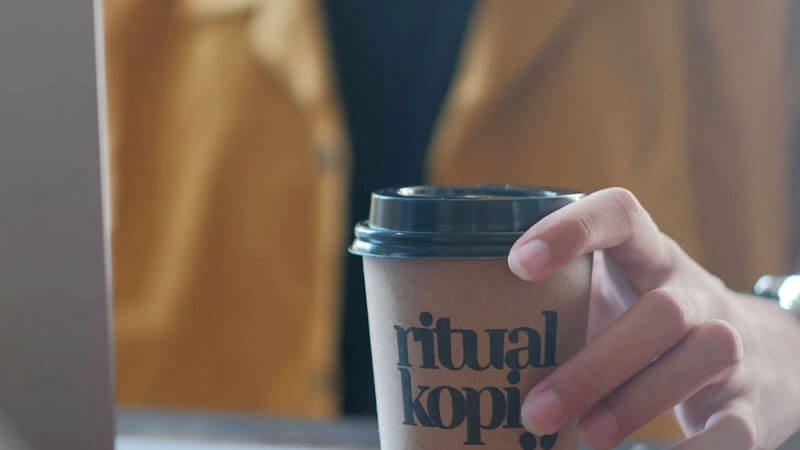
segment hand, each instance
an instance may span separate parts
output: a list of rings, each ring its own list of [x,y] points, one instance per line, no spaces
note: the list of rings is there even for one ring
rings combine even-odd
[[[677,244],[660,231],[632,193],[619,187],[597,192],[555,212],[531,227],[512,247],[508,262],[512,271],[523,280],[542,280],[581,254],[596,251],[590,305],[589,343],[581,352],[566,361],[528,393],[522,407],[523,423],[528,430],[540,434],[552,434],[576,418],[585,441],[596,449],[609,449],[661,412],[673,406],[686,437],[675,449],[763,449],[776,447],[800,427],[800,321],[770,302],[732,291],[690,258]]]

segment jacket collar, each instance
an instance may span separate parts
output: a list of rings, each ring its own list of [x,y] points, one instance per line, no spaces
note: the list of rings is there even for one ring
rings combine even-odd
[[[524,74],[533,70],[556,39],[571,22],[576,13],[579,0],[541,0],[533,1],[491,0],[480,3],[463,46],[461,61],[441,115],[428,157],[429,166],[441,164],[454,157],[467,131],[478,127],[481,121],[493,110],[492,106],[517,85]]]
[[[455,77],[441,114],[429,155],[429,163],[441,162],[454,155],[465,132],[477,126],[491,106],[519,81],[520,77],[534,67],[562,29],[567,26],[579,0],[488,0],[477,3],[462,48],[462,53]],[[251,17],[249,33],[251,45],[259,59],[285,83],[300,108],[308,115],[315,138],[326,146],[344,147],[344,131],[323,19],[318,0],[182,0],[190,15],[206,20],[232,14],[249,13]]]

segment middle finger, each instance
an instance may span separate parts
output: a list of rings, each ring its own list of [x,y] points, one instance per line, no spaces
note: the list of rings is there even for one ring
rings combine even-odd
[[[582,417],[580,424],[584,437],[593,448],[604,449],[612,447],[660,413],[687,398],[707,385],[718,379],[741,360],[741,343],[738,333],[729,324],[714,320],[696,326],[684,340],[592,408],[589,413]]]
[[[581,416],[592,406],[605,397],[682,340],[696,323],[701,322],[700,313],[679,291],[672,289],[657,289],[648,292],[604,332],[576,355],[565,362],[528,393],[522,407],[522,421],[526,428],[534,433],[550,434],[558,431],[569,422]]]

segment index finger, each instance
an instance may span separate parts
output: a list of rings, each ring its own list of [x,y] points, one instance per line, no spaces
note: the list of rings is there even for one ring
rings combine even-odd
[[[580,255],[604,248],[621,268],[633,286],[640,293],[655,288],[667,278],[671,270],[675,253],[675,244],[663,235],[638,200],[630,191],[620,188],[609,188],[590,194],[575,203],[554,212],[534,225],[512,246],[508,259],[509,266],[516,275],[525,280],[542,280]]]

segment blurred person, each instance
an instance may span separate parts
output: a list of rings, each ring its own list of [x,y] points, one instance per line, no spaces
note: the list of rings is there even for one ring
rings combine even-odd
[[[582,252],[605,249],[595,269],[590,345],[532,391],[523,409],[526,426],[537,431],[554,431],[566,421],[580,417],[589,442],[604,449],[674,404],[689,448],[712,448],[729,438],[734,448],[772,447],[796,429],[800,394],[793,345],[800,336],[800,324],[776,306],[743,294],[759,274],[791,271],[793,232],[789,171],[795,121],[790,3],[781,1],[550,1],[348,2],[300,0],[105,0],[112,175],[117,393],[121,405],[238,410],[318,417],[374,412],[364,298],[358,258],[344,256],[352,223],[367,216],[369,191],[384,185],[502,183],[566,186],[596,193],[534,226],[514,247],[508,264],[522,279],[540,279]],[[650,438],[678,439],[681,431],[669,416],[661,416],[639,433]],[[631,340],[631,334],[655,329],[653,339]],[[629,189],[600,190],[615,184]]]

